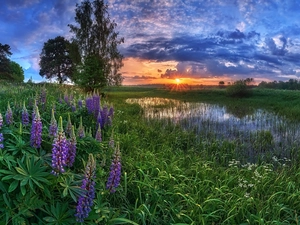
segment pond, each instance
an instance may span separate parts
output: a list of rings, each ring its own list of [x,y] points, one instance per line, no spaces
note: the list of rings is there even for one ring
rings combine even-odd
[[[163,120],[178,124],[185,129],[195,131],[200,138],[206,138],[213,137],[219,139],[239,142],[246,146],[250,152],[266,152],[270,151],[275,154],[286,157],[290,156],[291,149],[300,146],[300,124],[296,123],[274,113],[259,109],[255,109],[243,106],[239,107],[221,106],[220,105],[197,102],[183,102],[178,100],[162,98],[133,98],[125,100],[129,103],[138,103],[143,109],[144,115],[148,120],[156,119]]]

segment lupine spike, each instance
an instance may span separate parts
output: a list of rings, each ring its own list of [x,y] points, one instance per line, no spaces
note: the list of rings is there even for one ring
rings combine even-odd
[[[77,144],[76,139],[74,128],[74,126],[72,126],[72,128],[70,140],[68,140],[69,149],[68,150],[67,163],[66,161],[67,166],[71,167],[75,161],[76,153],[76,147],[77,149],[76,144]]]
[[[80,122],[79,127],[77,132],[78,132],[79,139],[80,138],[84,138],[85,136],[85,132],[82,122],[82,117],[80,117]]]
[[[9,125],[13,123],[13,113],[11,108],[9,102],[8,103],[6,114],[6,123]]]
[[[3,118],[1,112],[0,113],[0,130],[2,128],[3,124]]]
[[[4,141],[3,133],[0,133],[0,149],[3,149],[4,147],[3,141]]]
[[[110,193],[114,193],[119,185],[120,184],[121,172],[121,156],[119,146],[119,144],[118,143],[115,149],[114,156],[110,169],[110,174],[107,182],[106,187],[110,192]]]
[[[98,124],[98,128],[96,133],[95,138],[98,142],[101,142],[102,140],[101,127],[99,122]]]
[[[72,130],[72,125],[70,117],[70,115],[68,112],[68,121],[66,126],[66,130],[65,132],[70,138]]]
[[[54,140],[53,144],[51,145],[53,146],[52,151],[52,174],[57,175],[65,172],[65,168],[63,167],[67,166],[67,158],[69,153],[69,149],[68,142],[66,139],[63,129],[62,121],[62,117],[60,115],[59,120],[59,122],[58,133]]]
[[[55,118],[54,111],[54,110],[52,107],[51,114],[51,118],[49,130],[49,136],[51,137],[55,137],[57,134],[58,127],[57,126],[57,122]]]
[[[84,222],[84,219],[87,218],[90,212],[93,205],[93,200],[95,197],[95,181],[94,181],[96,177],[95,175],[96,167],[96,163],[92,154],[89,154],[89,157],[88,162],[85,169],[84,177],[81,188],[86,191],[83,195],[79,197],[76,209],[76,213],[75,216],[77,221],[80,222]]]
[[[25,100],[23,103],[22,113],[21,117],[22,115],[22,123],[25,127],[26,126],[29,124],[29,115],[25,105]]]
[[[31,147],[38,148],[42,147],[41,146],[42,138],[42,123],[39,112],[38,107],[36,107],[35,113],[35,117],[33,118],[31,130],[31,136],[30,141]]]

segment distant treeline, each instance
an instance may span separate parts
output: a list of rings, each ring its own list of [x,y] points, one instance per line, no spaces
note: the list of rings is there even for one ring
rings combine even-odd
[[[300,81],[295,79],[289,79],[289,80],[285,82],[283,81],[275,81],[269,82],[263,81],[257,85],[259,86],[257,87],[267,88],[278,89],[295,90],[300,90]]]

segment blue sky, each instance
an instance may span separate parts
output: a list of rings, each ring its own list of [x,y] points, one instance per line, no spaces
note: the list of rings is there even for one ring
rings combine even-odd
[[[124,66],[121,71],[125,79],[123,84],[155,83],[164,83],[175,78],[180,78],[186,82],[195,84],[216,83],[220,80],[231,81],[251,77],[258,81],[265,80],[269,81],[276,80],[298,79],[300,75],[300,1],[292,0],[187,0],[108,0],[110,17],[118,24],[117,29],[121,37],[125,37],[125,43],[120,46],[120,50],[124,57]],[[75,7],[77,0],[2,0],[0,7],[0,43],[10,45],[13,53],[11,59],[17,62],[24,68],[26,80],[31,76],[37,81],[42,79],[39,75],[39,58],[44,42],[59,35],[72,38],[67,24],[74,23]]]

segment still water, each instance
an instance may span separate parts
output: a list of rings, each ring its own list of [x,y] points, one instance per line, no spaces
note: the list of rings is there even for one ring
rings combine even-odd
[[[300,146],[300,125],[274,113],[260,109],[256,109],[241,107],[229,107],[212,104],[196,102],[183,102],[178,100],[162,98],[133,98],[127,99],[127,103],[138,103],[143,109],[145,118],[150,119],[158,119],[168,121],[179,124],[185,129],[193,129],[201,137],[212,137],[230,140],[238,140],[247,143],[261,141],[260,145],[256,145],[256,148],[281,149],[287,149]]]

